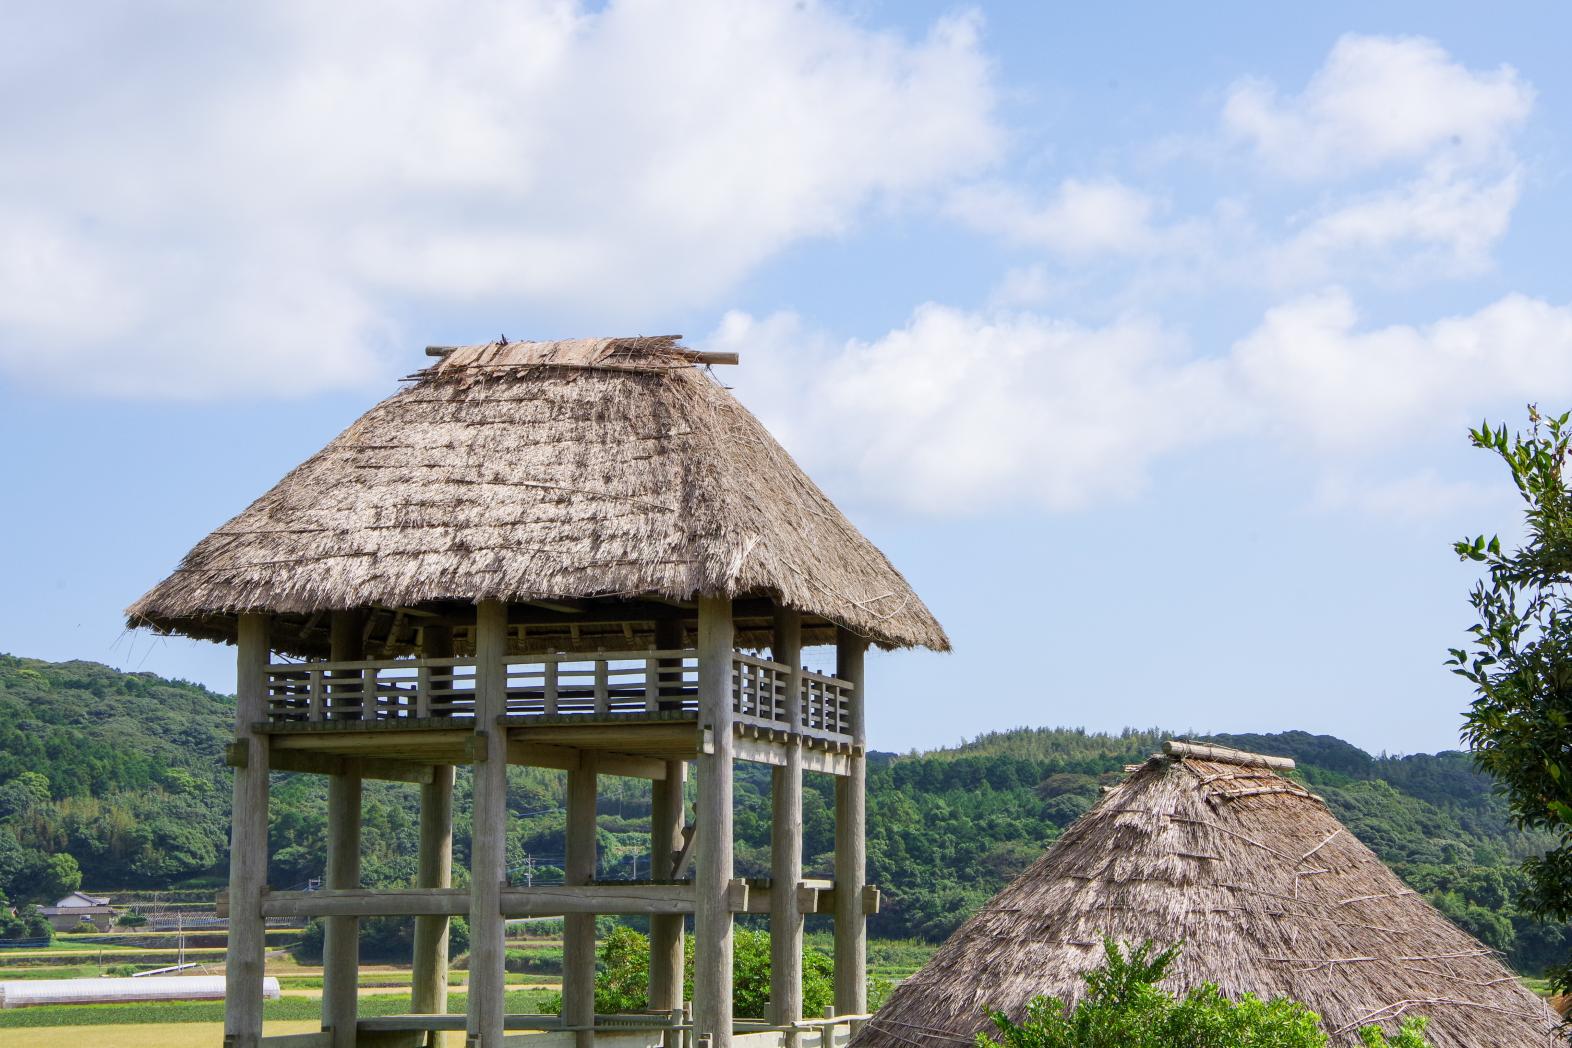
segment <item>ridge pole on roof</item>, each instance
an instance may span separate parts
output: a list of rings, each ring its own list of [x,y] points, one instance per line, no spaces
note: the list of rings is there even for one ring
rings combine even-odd
[[[734,867],[733,836],[733,760],[735,747],[731,688],[734,633],[731,602],[726,598],[700,597],[698,612],[699,725],[712,740],[710,751],[699,755],[696,810],[697,856],[695,872],[695,951],[694,1020],[696,1036],[709,1035],[712,1048],[731,1048],[733,1029],[733,918],[728,895]]]
[[[266,884],[269,783],[269,737],[255,732],[256,725],[267,718],[266,684],[269,655],[269,618],[265,615],[241,614],[238,626],[237,686],[235,725],[237,751],[243,755],[234,771],[229,900],[229,947],[226,955],[225,1048],[257,1048],[262,1034],[265,928],[261,905]]]

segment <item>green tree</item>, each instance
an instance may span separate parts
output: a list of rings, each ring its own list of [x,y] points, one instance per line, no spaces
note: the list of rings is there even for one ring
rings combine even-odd
[[[597,952],[598,961],[595,986],[596,1012],[603,1014],[642,1011],[648,1008],[648,975],[649,943],[647,937],[635,930],[619,925],[601,934]],[[770,998],[770,938],[767,932],[738,928],[734,931],[734,1014],[741,1018],[765,1018],[765,1006]],[[819,1015],[833,1002],[832,960],[818,949],[805,948],[803,960],[803,1015]],[[685,939],[685,996],[690,999],[694,982],[694,939],[690,936]],[[548,998],[543,1006],[546,1012],[560,1013],[561,995]]]
[[[989,1012],[999,1038],[978,1034],[978,1048],[1256,1048],[1323,1048],[1329,1042],[1316,1014],[1300,1004],[1280,998],[1265,1001],[1248,994],[1237,1002],[1225,997],[1215,985],[1208,982],[1179,998],[1156,986],[1181,949],[1177,946],[1158,952],[1150,941],[1127,951],[1106,937],[1104,964],[1086,974],[1087,995],[1074,1007],[1058,997],[1035,997],[1029,1004],[1024,1022],[1016,1023],[999,1011]],[[1366,1027],[1360,1034],[1367,1048],[1426,1048],[1421,1017],[1404,1021],[1396,1040],[1389,1041],[1379,1027]]]
[[[1450,649],[1449,666],[1475,686],[1476,696],[1466,716],[1465,736],[1473,747],[1475,760],[1502,784],[1514,818],[1522,826],[1549,831],[1557,840],[1549,850],[1522,863],[1529,880],[1524,904],[1537,915],[1564,921],[1572,918],[1572,585],[1572,498],[1563,475],[1572,440],[1567,427],[1569,415],[1549,419],[1530,406],[1528,432],[1510,435],[1504,424],[1493,431],[1487,423],[1469,433],[1472,442],[1502,459],[1524,504],[1526,538],[1522,547],[1506,553],[1499,538],[1481,535],[1454,544],[1459,557],[1485,565],[1486,574],[1469,593],[1478,620],[1470,629],[1471,647]],[[1550,971],[1552,981],[1563,991],[1572,986],[1572,971],[1564,962]]]

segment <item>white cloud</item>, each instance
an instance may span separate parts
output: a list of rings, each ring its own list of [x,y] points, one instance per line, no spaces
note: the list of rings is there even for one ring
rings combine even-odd
[[[1233,86],[1223,111],[1225,129],[1251,145],[1263,161],[1283,173],[1303,177],[1346,175],[1394,162],[1421,162],[1468,166],[1495,158],[1530,112],[1535,92],[1509,65],[1485,73],[1464,68],[1433,40],[1352,35],[1338,39],[1326,61],[1298,96],[1282,99],[1271,83],[1248,79]]]
[[[0,49],[0,88],[30,102],[0,111],[0,192],[20,214],[0,232],[0,367],[19,374],[90,382],[103,389],[183,392],[297,390],[363,380],[392,336],[383,321],[404,303],[459,304],[476,300],[591,308],[606,322],[707,301],[792,242],[849,228],[872,201],[899,201],[973,174],[997,154],[992,77],[971,15],[940,20],[918,41],[870,29],[823,3],[621,0],[601,10],[566,0],[470,5],[291,2],[198,8],[170,3],[105,7],[92,18],[42,3],[19,15]]]
[[[1383,282],[1410,283],[1437,276],[1466,276],[1489,269],[1494,246],[1507,231],[1519,194],[1519,175],[1514,171],[1496,180],[1480,181],[1471,178],[1426,176],[1405,185],[1332,206],[1282,242],[1268,247],[1265,253],[1272,279],[1279,285],[1302,285],[1323,282],[1336,276],[1346,280],[1357,274],[1378,276]]]
[[[737,381],[739,393],[815,472],[855,483],[867,497],[937,513],[967,513],[1018,502],[1063,510],[1133,494],[1143,486],[1148,466],[1157,456],[1214,435],[1228,423],[1219,411],[1224,374],[1220,363],[1190,356],[1182,339],[1152,322],[1132,318],[1097,329],[1031,313],[984,315],[932,304],[918,308],[907,325],[870,342],[854,341],[836,345],[787,314],[757,320],[742,314],[730,314],[710,342],[744,354]]]
[[[1460,427],[1488,412],[1504,409],[1517,412],[1527,400],[1572,400],[1572,308],[1511,294],[1478,311],[1420,326],[1401,324],[1359,331],[1356,307],[1346,293],[1336,290],[1292,301],[1269,311],[1257,328],[1233,347],[1230,357],[1239,388],[1264,410],[1266,427],[1292,442],[1335,453],[1379,453],[1381,444],[1413,442],[1460,432]]]
[[[1439,448],[1484,413],[1519,412],[1524,401],[1572,402],[1572,309],[1512,294],[1472,314],[1420,326],[1398,325],[1361,330],[1350,296],[1335,290],[1291,301],[1268,312],[1253,331],[1217,357],[1195,354],[1180,334],[1149,321],[1130,318],[1095,328],[1036,313],[974,313],[932,304],[918,308],[907,324],[871,341],[834,342],[787,313],[761,319],[730,314],[709,342],[743,353],[738,392],[815,472],[875,500],[942,514],[981,512],[1018,503],[1062,511],[1137,495],[1157,463],[1177,452],[1230,439],[1275,440],[1320,481],[1321,501],[1383,512],[1406,499],[1438,503],[1467,495],[1430,478],[1380,476],[1394,453]]]
[[[1015,246],[1037,249],[1048,263],[1020,268],[996,291],[995,302],[1036,304],[1093,256],[1110,256],[1128,269],[1130,287],[1139,293],[1191,291],[1200,283],[1268,288],[1279,293],[1362,279],[1403,287],[1487,271],[1518,201],[1522,178],[1514,141],[1532,108],[1535,91],[1507,66],[1491,72],[1467,69],[1431,40],[1348,35],[1337,41],[1301,93],[1285,97],[1263,80],[1243,80],[1232,88],[1220,113],[1221,131],[1183,149],[1162,149],[1165,185],[1212,186],[1216,197],[1208,210],[1165,218],[1166,196],[1144,190],[1111,171],[1096,177],[1066,180],[1035,190],[1001,179],[965,185],[951,194],[947,210],[957,221]],[[1174,170],[1186,160],[1200,163],[1196,171]],[[1214,184],[1226,169],[1228,184]]]
[[[1128,254],[1153,248],[1159,239],[1150,222],[1155,208],[1152,198],[1114,179],[1085,180],[1066,179],[1044,200],[1033,199],[1016,187],[997,182],[970,185],[956,190],[949,199],[948,212],[968,226],[1015,243],[1076,257],[1105,253]]]

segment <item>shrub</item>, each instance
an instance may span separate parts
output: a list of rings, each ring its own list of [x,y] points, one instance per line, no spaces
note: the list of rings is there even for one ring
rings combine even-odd
[[[649,943],[646,936],[626,926],[616,926],[600,938],[596,982],[596,1013],[605,1014],[642,1011],[648,1008],[648,977]],[[770,938],[767,932],[739,928],[734,931],[734,1014],[740,1018],[764,1018],[765,1007],[770,998]],[[833,1003],[832,959],[821,951],[810,947],[803,951],[803,1015],[818,1015]],[[690,936],[685,939],[685,998],[691,999],[694,980],[694,939]],[[546,999],[544,1011],[560,1014],[561,994]]]
[[[148,918],[144,915],[135,911],[129,911],[120,915],[115,922],[117,926],[126,927],[139,927],[148,924]]]
[[[997,1010],[988,1013],[998,1031],[999,1040],[978,1034],[978,1048],[1260,1048],[1324,1048],[1329,1041],[1316,1014],[1302,1005],[1280,997],[1265,1001],[1248,994],[1237,1002],[1225,997],[1214,983],[1202,984],[1180,999],[1156,986],[1180,950],[1176,945],[1153,956],[1155,948],[1150,941],[1126,953],[1112,939],[1105,939],[1105,963],[1085,975],[1087,995],[1074,1007],[1059,998],[1036,997],[1029,1004],[1024,1022],[1017,1024]],[[1427,1048],[1422,1018],[1405,1020],[1395,1040],[1389,1041],[1379,1027],[1366,1027],[1360,1034],[1367,1048]]]

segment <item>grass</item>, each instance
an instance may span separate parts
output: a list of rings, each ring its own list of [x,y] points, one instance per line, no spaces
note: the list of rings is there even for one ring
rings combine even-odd
[[[99,1026],[94,1029],[91,1041],[92,1048],[212,1048],[223,1039],[223,1023],[191,1022],[187,1023],[155,1023],[118,1026]],[[24,1033],[10,1033],[0,1030],[0,1046],[23,1048],[81,1048],[85,1043],[82,1032],[73,1027],[62,1026],[53,1028],[34,1028]],[[320,1026],[320,1019],[268,1024],[266,1035],[315,1032]]]
[[[42,1006],[0,1011],[0,1031],[25,1028],[103,1026],[223,1022],[223,1001],[192,1001],[188,1002],[139,1002],[106,1004]],[[319,999],[312,997],[288,997],[264,1003],[264,1021],[320,1021],[321,1007]],[[366,1016],[405,1014],[411,1010],[408,994],[380,994],[360,999],[359,1015]],[[511,1013],[532,1013],[541,1011],[541,1004],[552,991],[536,989],[510,990],[505,996],[505,1010]],[[467,994],[451,993],[448,1013],[463,1014],[467,1006]],[[0,1046],[8,1040],[0,1032]]]

